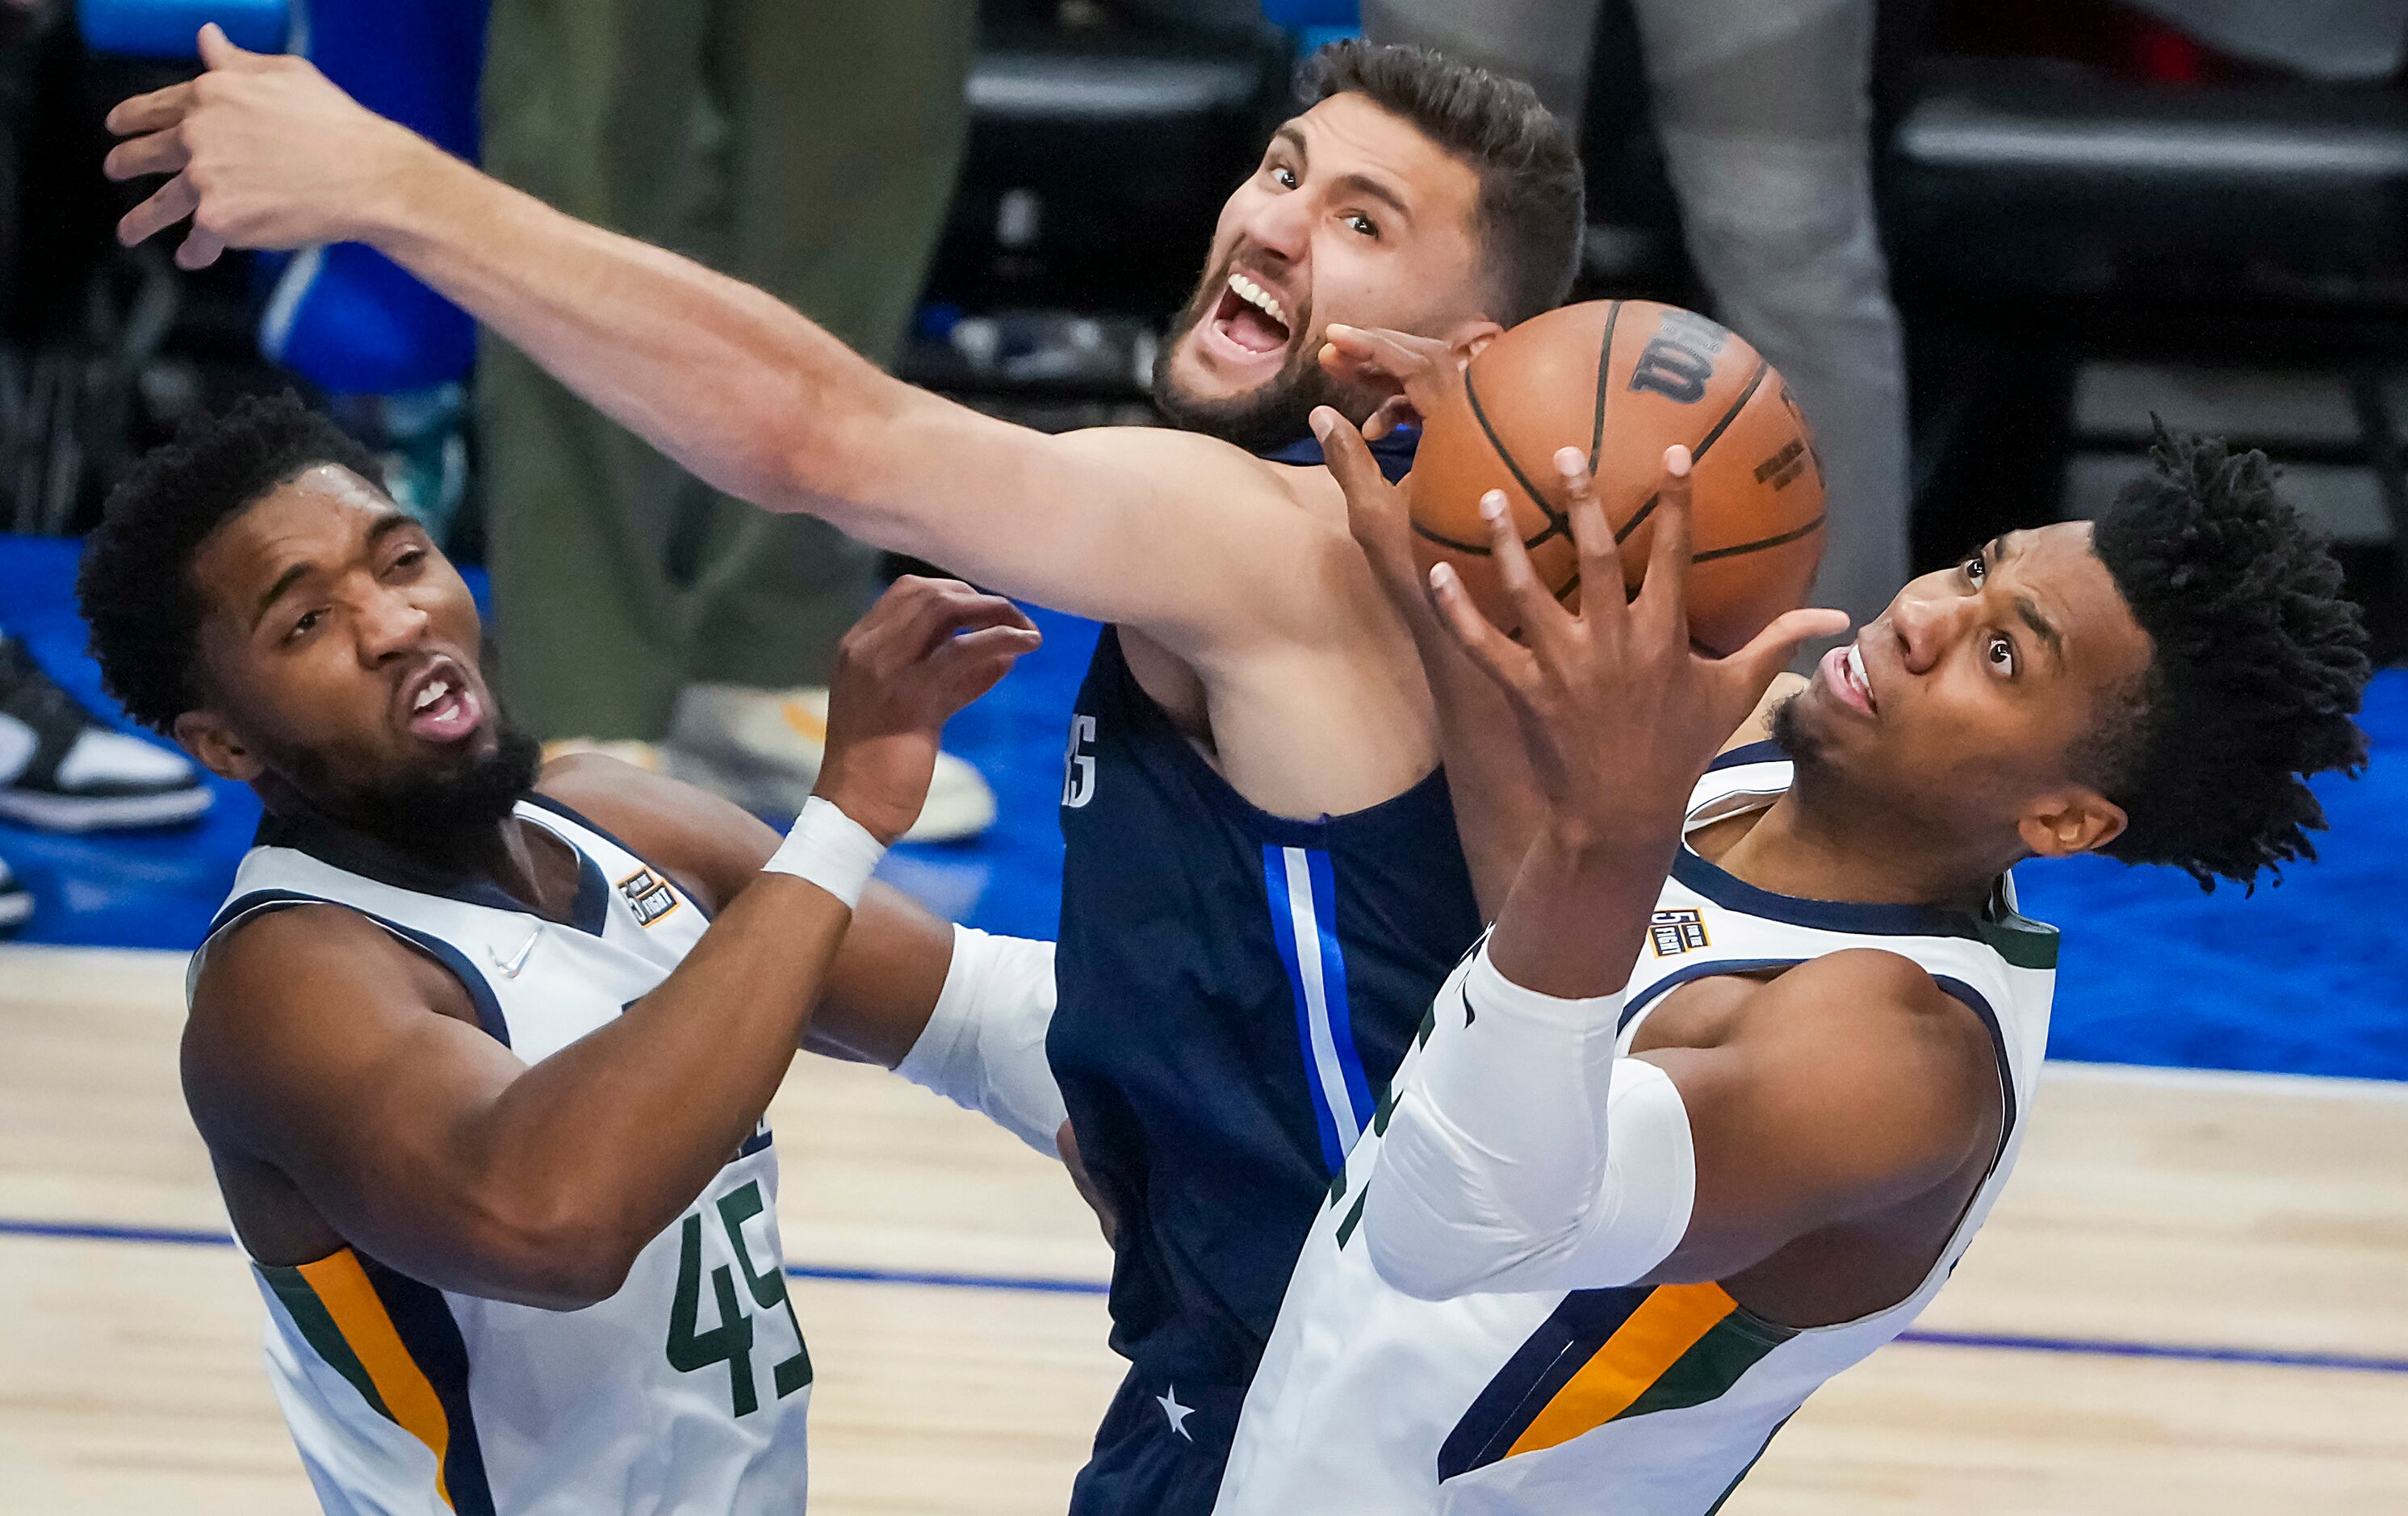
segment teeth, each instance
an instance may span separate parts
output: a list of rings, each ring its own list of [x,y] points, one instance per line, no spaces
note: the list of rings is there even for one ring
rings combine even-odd
[[[1854,682],[1870,703],[1870,687],[1859,647],[1853,643],[1846,651],[1844,657],[1846,666]]]
[[[426,686],[415,699],[413,705],[413,711],[424,711],[450,694],[452,688],[448,680],[438,679]]]
[[[1228,286],[1242,299],[1262,310],[1283,324],[1286,324],[1285,313],[1280,302],[1258,285],[1241,274],[1232,272]]]

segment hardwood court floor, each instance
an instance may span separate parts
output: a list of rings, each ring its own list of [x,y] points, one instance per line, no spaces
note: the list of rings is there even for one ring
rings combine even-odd
[[[2408,1512],[2408,1100],[2397,1087],[2244,1078],[2186,1078],[2073,1066],[2052,1071],[2019,1173],[1983,1238],[1921,1326],[1939,1341],[1895,1345],[1829,1387],[1798,1417],[1727,1509],[1734,1516],[1799,1513]],[[258,1356],[259,1301],[234,1250],[183,1236],[222,1234],[224,1220],[178,1094],[172,1054],[180,1014],[180,961],[168,955],[0,949],[0,1511],[297,1516],[315,1509],[266,1390]],[[965,1115],[878,1072],[802,1059],[772,1114],[785,1169],[781,1211],[800,1314],[815,1357],[812,1509],[822,1515],[1056,1512],[1117,1373],[1097,1294],[1025,1287],[1035,1280],[1100,1281],[1106,1252],[1058,1170]],[[2102,1353],[2100,1344],[2235,1351],[2230,1360]],[[2358,1369],[2258,1362],[2285,1353],[2366,1363]],[[66,1225],[142,1237],[57,1236]],[[937,1283],[825,1274],[939,1276]]]

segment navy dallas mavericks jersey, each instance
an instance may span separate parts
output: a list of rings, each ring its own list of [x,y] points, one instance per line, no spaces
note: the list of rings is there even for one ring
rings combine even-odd
[[[1270,816],[1239,795],[1131,676],[1113,628],[1103,631],[1073,715],[1061,812],[1066,849],[1055,1011],[1047,1047],[1086,1167],[1119,1213],[1119,1235],[1111,1289],[1112,1345],[1133,1366],[1072,1498],[1073,1514],[1210,1509],[1236,1416],[1320,1203],[1442,982],[1481,928],[1442,773],[1369,809],[1309,822]]]

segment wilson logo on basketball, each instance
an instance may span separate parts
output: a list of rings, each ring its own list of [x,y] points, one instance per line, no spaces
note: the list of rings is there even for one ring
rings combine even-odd
[[[1688,448],[1694,473],[1686,610],[1692,640],[1710,650],[1738,650],[1779,614],[1805,603],[1823,548],[1825,485],[1812,434],[1785,383],[1744,338],[1693,312],[1642,301],[1598,301],[1560,307],[1500,335],[1464,368],[1460,390],[1433,404],[1407,484],[1412,526],[1426,551],[1451,563],[1484,615],[1511,634],[1520,616],[1494,565],[1481,499],[1500,490],[1540,582],[1574,609],[1584,591],[1555,455],[1569,445],[1586,455],[1598,500],[1619,543],[1624,593],[1635,592],[1645,570],[1669,446]]]
[[[1704,396],[1714,372],[1714,356],[1721,351],[1729,335],[1726,329],[1690,312],[1675,312],[1663,319],[1656,335],[1644,349],[1628,382],[1629,391],[1658,393],[1682,404],[1693,404]]]

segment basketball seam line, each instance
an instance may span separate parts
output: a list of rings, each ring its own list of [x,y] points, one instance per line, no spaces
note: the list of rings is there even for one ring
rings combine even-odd
[[[1416,522],[1412,522],[1412,531],[1426,539],[1454,551],[1475,556],[1492,556],[1493,550],[1486,546],[1462,542],[1433,531]]]
[[[1473,365],[1467,365],[1464,374],[1467,399],[1474,417],[1493,449],[1534,504],[1542,511],[1549,523],[1548,529],[1525,544],[1526,548],[1549,539],[1557,531],[1567,529],[1569,523],[1549,503],[1523,471],[1517,461],[1490,424],[1479,399],[1473,379]]]
[[[1692,462],[1702,459],[1748,403],[1759,387],[1770,367],[1769,361],[1759,356],[1758,363],[1743,390],[1719,422],[1692,451]]]
[[[1759,361],[1743,390],[1725,414],[1691,451],[1692,465],[1701,460],[1744,408],[1760,386],[1763,378],[1770,368],[1769,361],[1759,356]],[[1647,520],[1661,500],[1659,491],[1652,494],[1616,534],[1615,540],[1618,547]],[[1707,556],[1721,556],[1747,550],[1748,544],[1737,549],[1716,551]],[[1705,561],[1704,557],[1692,557],[1692,563]]]
[[[1827,520],[1826,514],[1820,514],[1809,522],[1789,532],[1770,537],[1693,554],[1690,560],[1691,565],[1770,549],[1799,540],[1823,527]],[[1571,594],[1581,587],[1583,576],[1577,566],[1564,585],[1553,593],[1559,603],[1567,602]],[[1433,534],[1423,533],[1433,540],[1451,546],[1457,546]]]
[[[1488,422],[1472,381],[1472,365],[1466,365],[1465,378],[1467,398],[1475,418],[1497,454],[1548,519],[1548,528],[1523,542],[1526,551],[1560,535],[1569,536],[1569,516],[1557,514],[1536,490]],[[1691,452],[1692,464],[1704,457],[1755,394],[1770,366],[1762,355],[1740,395]],[[1822,525],[1825,517],[1818,516],[1814,521],[1784,536],[1693,555],[1692,565],[1795,541]],[[1594,475],[1597,451],[1600,446],[1612,334],[1623,302],[1616,300],[1610,310],[1600,367],[1595,438],[1589,466]],[[1476,556],[1494,556],[1492,548],[1459,541],[1431,530],[1417,522],[1411,522],[1416,534],[1444,548]],[[1660,491],[1652,494],[1615,534],[1616,546],[1622,545],[1647,520],[1660,502]],[[1579,581],[1576,570],[1572,583],[1556,594],[1559,600]]]
[[[1602,334],[1596,388],[1592,439],[1588,453],[1588,468],[1593,477],[1601,447],[1603,426],[1612,386],[1610,381],[1613,338],[1623,301],[1618,299],[1612,302]]]
[[[1696,564],[1740,555],[1780,546],[1800,539],[1822,528],[1827,521],[1827,513],[1817,515],[1813,521],[1784,534],[1755,541],[1714,550],[1693,555],[1691,563]]]

